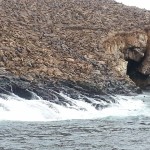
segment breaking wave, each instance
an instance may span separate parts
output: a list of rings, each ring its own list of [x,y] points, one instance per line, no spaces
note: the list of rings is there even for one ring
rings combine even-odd
[[[113,96],[113,98],[117,101],[114,103],[110,103],[107,106],[107,102],[95,102],[95,100],[91,98],[89,98],[91,102],[91,103],[86,102],[81,99],[73,99],[62,93],[58,93],[67,101],[66,105],[62,105],[58,104],[45,100],[42,99],[33,93],[33,99],[29,100],[21,98],[14,94],[9,95],[1,94],[0,97],[0,120],[22,121],[57,121],[62,120],[83,119],[95,119],[107,117],[120,117],[137,116],[142,115],[146,116],[150,116],[150,111],[148,105],[144,102],[143,98],[149,100],[150,96],[145,96],[144,94],[139,96]],[[102,106],[101,108],[97,109],[94,104],[96,103]]]

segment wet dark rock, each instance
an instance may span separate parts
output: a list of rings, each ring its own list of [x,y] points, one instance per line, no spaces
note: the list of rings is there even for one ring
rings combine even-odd
[[[67,96],[69,98],[76,100],[81,100],[92,104],[93,103],[92,99],[93,99],[99,103],[102,102],[104,102],[109,105],[111,103],[115,103],[115,100],[110,95],[100,92],[102,93],[98,93],[98,91],[96,88],[92,87],[92,90],[86,85],[87,86],[81,86],[81,83],[78,83],[80,84],[71,81],[65,80],[57,81],[57,83],[56,84],[55,80],[41,80],[43,81],[37,83],[33,83],[23,79],[14,77],[15,76],[6,76],[8,77],[2,76],[4,77],[0,77],[0,83],[1,85],[0,90],[0,94],[2,94],[11,95],[12,93],[22,98],[30,100],[34,98],[34,97],[33,93],[40,97],[44,100],[46,100],[56,104],[63,105],[68,107],[68,105],[72,107],[73,103],[65,97],[63,95]],[[98,106],[98,104],[94,106],[97,110],[99,106],[100,108],[100,103]]]
[[[25,99],[31,100],[32,98],[32,94],[29,90],[25,89],[22,88],[17,86],[18,85],[13,85],[12,88],[12,93],[13,93],[18,96]]]

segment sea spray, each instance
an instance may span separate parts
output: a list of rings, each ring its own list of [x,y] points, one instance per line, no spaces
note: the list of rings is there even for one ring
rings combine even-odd
[[[136,96],[114,96],[117,102],[116,103],[112,103],[107,107],[105,107],[101,109],[97,109],[91,104],[95,103],[95,99],[91,99],[92,103],[88,103],[80,99],[73,99],[62,93],[59,94],[64,97],[68,103],[68,105],[66,102],[66,106],[57,104],[46,100],[44,100],[39,97],[37,97],[38,99],[27,100],[19,97],[13,94],[12,95],[8,95],[2,94],[0,100],[0,120],[25,121],[57,121],[62,120],[83,119],[94,119],[108,117],[122,117],[133,116],[144,115],[149,116],[149,110],[146,104],[141,100],[140,99],[144,97],[144,95]],[[100,104],[105,106],[104,102]],[[69,102],[71,102],[71,106]]]

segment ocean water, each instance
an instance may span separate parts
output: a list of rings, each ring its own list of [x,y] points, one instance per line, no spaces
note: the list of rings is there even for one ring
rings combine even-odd
[[[72,99],[62,93],[59,94],[64,97],[68,102],[71,101],[73,105],[69,105],[63,106],[56,104],[43,100],[39,97],[34,97],[37,99],[30,100],[26,100],[19,97],[13,94],[8,96],[9,95],[1,95],[0,102],[0,150],[150,150],[150,95],[148,92],[137,96],[114,96],[117,102],[111,103],[108,107],[101,109],[96,110],[91,103],[87,103],[79,99],[78,100]],[[94,98],[92,103],[95,103]],[[101,101],[101,105],[104,105]]]

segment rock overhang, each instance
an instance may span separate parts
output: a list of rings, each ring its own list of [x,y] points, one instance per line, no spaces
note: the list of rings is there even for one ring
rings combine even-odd
[[[132,80],[136,83],[138,79],[138,83],[139,87],[140,85],[139,79],[141,81],[141,85],[143,85],[143,81],[145,86],[146,85],[150,83],[146,81],[149,80],[150,70],[150,31],[148,30],[140,30],[138,31],[133,31],[125,33],[126,32],[118,33],[110,37],[106,40],[103,43],[103,47],[104,45],[106,55],[110,55],[114,57],[116,64],[115,62],[115,65],[117,66],[114,67],[119,74],[123,75],[121,76],[129,75]]]

